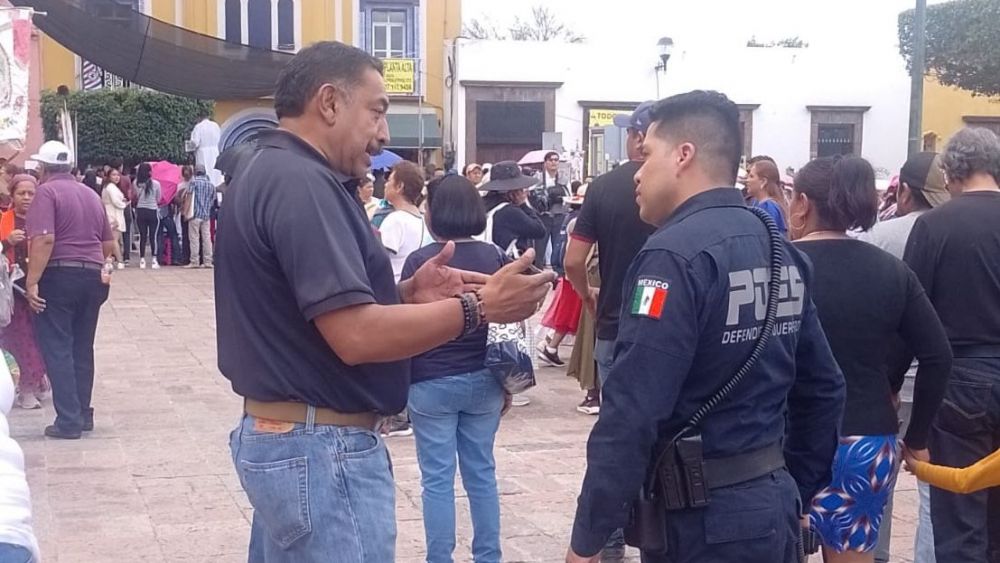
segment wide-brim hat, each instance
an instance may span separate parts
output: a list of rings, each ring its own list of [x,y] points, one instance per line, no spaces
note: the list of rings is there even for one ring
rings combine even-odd
[[[524,175],[521,171],[520,165],[513,161],[503,161],[493,165],[490,171],[490,181],[482,185],[479,189],[483,191],[494,192],[504,192],[530,188],[535,186],[538,182],[534,177]]]

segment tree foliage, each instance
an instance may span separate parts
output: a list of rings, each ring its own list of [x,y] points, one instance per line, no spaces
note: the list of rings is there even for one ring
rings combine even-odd
[[[176,163],[186,162],[189,158],[184,149],[184,142],[202,114],[211,114],[215,102],[184,98],[147,90],[126,88],[73,92],[65,96],[49,91],[42,93],[41,114],[46,139],[59,139],[59,112],[64,102],[76,120],[78,156],[79,162],[85,164],[102,164],[115,157],[122,158],[130,167],[144,161],[168,160]]]
[[[766,48],[773,48],[777,47],[790,48],[808,48],[810,44],[798,36],[788,37],[778,40],[774,40],[766,42],[758,40],[756,36],[752,36],[747,42],[747,47]]]
[[[523,19],[519,16],[515,16],[514,22],[504,31],[499,30],[488,18],[482,20],[475,18],[471,19],[464,27],[463,34],[476,39],[488,39],[526,41],[555,41],[559,40],[571,43],[579,43],[585,40],[583,36],[574,32],[558,19],[556,15],[544,6],[539,5],[532,7],[530,17]]]
[[[926,15],[926,68],[940,83],[972,91],[974,95],[1000,96],[1000,0],[955,0],[950,2],[929,6]],[[909,10],[900,14],[898,28],[901,52],[907,62],[907,66],[912,72],[912,59],[914,52],[914,10]]]

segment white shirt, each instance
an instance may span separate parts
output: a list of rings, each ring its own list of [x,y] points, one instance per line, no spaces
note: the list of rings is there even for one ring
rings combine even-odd
[[[13,380],[6,362],[0,358],[0,542],[18,545],[26,548],[33,553],[36,561],[40,561],[39,549],[31,524],[31,505],[29,489],[25,474],[23,453],[19,445],[11,438],[7,417],[13,405],[15,394]]]
[[[218,186],[224,181],[221,172],[215,169],[215,164],[219,154],[219,147],[221,139],[221,130],[219,124],[207,118],[197,124],[192,131],[190,140],[195,149],[196,164],[204,165],[212,184]]]
[[[916,221],[927,210],[922,210],[909,213],[907,215],[880,222],[867,232],[862,233],[856,238],[876,246],[902,260],[909,235]]]
[[[389,214],[382,223],[379,229],[383,246],[390,252],[390,259],[396,283],[399,283],[403,266],[409,254],[423,246],[426,231],[426,227],[423,218],[405,211],[398,210]]]
[[[103,189],[101,198],[110,222],[116,231],[121,232],[125,232],[126,228],[126,222],[124,209],[128,206],[128,202],[117,185],[109,183]]]

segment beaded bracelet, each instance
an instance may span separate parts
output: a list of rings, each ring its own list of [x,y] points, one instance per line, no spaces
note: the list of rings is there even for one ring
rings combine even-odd
[[[474,293],[468,292],[456,296],[459,300],[462,306],[463,318],[463,329],[460,336],[466,336],[475,332],[480,327],[480,316],[478,312],[478,300]]]

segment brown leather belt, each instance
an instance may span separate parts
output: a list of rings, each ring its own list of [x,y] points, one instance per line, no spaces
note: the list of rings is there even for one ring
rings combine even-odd
[[[293,402],[263,402],[245,398],[244,409],[246,413],[255,417],[283,422],[306,423],[308,404]],[[316,407],[314,424],[359,427],[369,429],[374,429],[378,420],[378,416],[375,412],[353,413],[343,413],[330,409]]]

